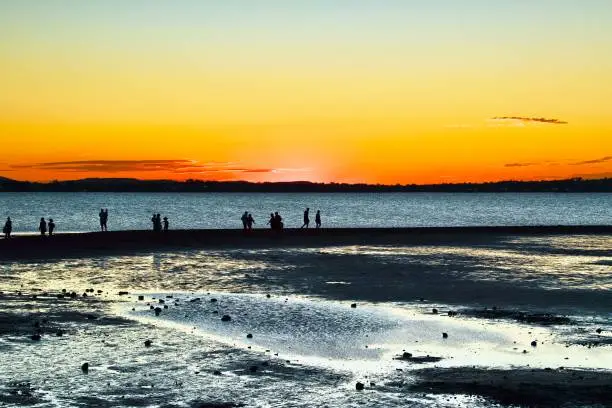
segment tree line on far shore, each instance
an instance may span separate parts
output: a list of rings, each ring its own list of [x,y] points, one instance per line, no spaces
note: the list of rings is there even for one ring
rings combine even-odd
[[[316,183],[303,181],[289,182],[265,182],[188,180],[184,181],[162,180],[118,179],[94,178],[68,181],[36,182],[19,181],[0,177],[0,192],[245,192],[295,192],[312,193],[317,192],[336,193],[359,192],[444,192],[448,193],[459,192],[489,192],[493,193],[514,192],[568,192],[575,193],[612,192],[612,178],[596,179],[588,179],[576,178],[563,180],[541,181],[506,181],[482,183],[464,183],[419,185],[415,184],[403,185]]]

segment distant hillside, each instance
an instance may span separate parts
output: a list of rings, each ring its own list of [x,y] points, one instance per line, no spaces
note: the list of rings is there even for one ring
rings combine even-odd
[[[300,182],[257,183],[242,181],[229,181],[225,182],[192,180],[182,182],[167,180],[147,180],[112,178],[108,179],[100,178],[93,178],[69,181],[57,181],[46,183],[17,181],[6,178],[0,177],[0,192],[612,192],[612,178],[589,180],[579,178],[575,179],[551,181],[507,181],[487,183],[475,183],[420,185],[378,185]]]

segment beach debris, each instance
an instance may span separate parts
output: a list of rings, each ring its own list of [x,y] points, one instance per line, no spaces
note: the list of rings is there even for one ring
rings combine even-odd
[[[438,314],[438,309],[437,308],[433,308],[432,311],[433,314]]]
[[[356,308],[357,306],[357,304],[355,303],[353,303],[349,306],[352,308]]]
[[[356,385],[356,389],[357,391],[361,391],[364,390],[365,386],[363,383],[359,382],[357,382]]]
[[[40,341],[41,339],[41,335],[37,333],[33,334],[30,338],[32,339],[30,340],[36,341]]]
[[[253,365],[249,367],[249,371],[252,373],[255,373],[258,369],[259,368],[255,365]]]
[[[232,321],[231,320],[231,316],[229,315],[223,315],[221,319],[221,321],[226,322]]]
[[[157,307],[153,310],[155,311],[155,315],[158,316],[159,316],[162,310],[160,307]]]
[[[537,345],[537,341],[535,340],[531,342],[531,346],[534,347],[538,346]]]
[[[444,333],[443,331],[442,336],[444,339],[448,338],[448,335],[445,331]]]
[[[144,300],[144,296],[143,295],[139,295],[138,298],[139,301],[143,301]]]
[[[127,295],[130,293],[127,291],[119,291],[118,294],[120,296]]]
[[[216,298],[213,298],[209,300],[211,301],[209,302],[214,303],[218,301]]]
[[[249,333],[245,336],[250,339],[254,337],[253,336],[251,333]]]
[[[89,370],[89,364],[86,362],[82,364],[81,369],[84,374],[87,374]]]
[[[144,343],[145,347],[150,347],[152,345],[152,341],[149,339],[145,340]]]

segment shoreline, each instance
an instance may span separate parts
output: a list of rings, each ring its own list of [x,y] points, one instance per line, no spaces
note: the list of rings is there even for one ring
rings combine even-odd
[[[174,230],[158,233],[148,230],[70,233],[59,233],[53,236],[23,235],[14,236],[10,239],[0,239],[0,260],[21,260],[129,253],[135,251],[145,251],[220,248],[304,247],[315,247],[353,245],[454,245],[469,243],[477,244],[490,242],[494,238],[514,236],[589,235],[612,235],[612,225],[578,225],[574,226],[515,226],[374,228],[287,229],[280,232],[264,229],[257,229],[246,232],[240,229],[220,229]]]

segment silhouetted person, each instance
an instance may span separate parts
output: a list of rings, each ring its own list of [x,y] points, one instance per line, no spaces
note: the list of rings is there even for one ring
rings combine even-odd
[[[247,230],[248,226],[248,213],[246,210],[241,217],[241,219],[243,226],[243,230]]]
[[[309,208],[306,208],[305,212],[304,210],[303,221],[304,222],[301,228],[305,228],[303,227],[309,228],[310,219],[309,218]]]
[[[38,228],[42,236],[46,236],[45,235],[47,231],[47,224],[44,218],[41,218],[39,225],[39,228]]]
[[[267,224],[269,224],[271,229],[274,230],[275,228],[275,217],[273,213],[270,213],[270,218]]]
[[[156,216],[155,227],[157,232],[161,232],[162,230],[162,221],[161,214],[158,213]]]
[[[166,233],[169,229],[169,222],[167,217],[164,217],[163,220],[163,229]]]
[[[5,239],[9,239],[11,237],[12,229],[12,222],[10,217],[8,217],[3,228],[3,232],[5,237]]]
[[[247,217],[247,226],[248,230],[251,230],[255,222],[253,216],[252,218],[252,214],[249,213]]]
[[[275,229],[279,231],[283,229],[283,225],[282,218],[278,212],[275,212],[274,221],[275,225]]]
[[[52,236],[55,229],[55,224],[53,220],[53,219],[50,218],[48,224],[49,236]]]
[[[102,227],[103,231],[108,231],[107,225],[108,219],[108,209],[103,210]]]
[[[317,230],[318,229],[321,227],[321,219],[320,210],[317,210],[315,217],[315,222]]]
[[[104,231],[104,216],[105,214],[103,209],[100,209],[99,217],[100,227],[101,231]]]

